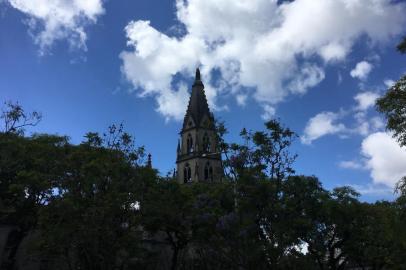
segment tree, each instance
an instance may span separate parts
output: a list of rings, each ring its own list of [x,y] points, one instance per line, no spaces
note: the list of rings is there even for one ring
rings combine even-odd
[[[290,153],[289,148],[296,137],[295,133],[281,124],[278,120],[272,120],[265,123],[266,130],[254,132],[243,129],[240,134],[243,141],[243,144],[226,144],[222,138],[226,131],[223,125],[218,126],[221,150],[225,158],[224,165],[227,176],[234,182],[235,204],[234,213],[228,214],[227,219],[230,226],[229,232],[234,232],[233,236],[237,238],[236,248],[227,249],[233,253],[228,256],[233,257],[235,262],[239,263],[236,267],[250,268],[255,267],[260,268],[279,267],[280,262],[286,251],[294,245],[297,241],[290,238],[280,230],[286,224],[281,218],[284,207],[283,196],[283,184],[294,171],[292,165],[296,157]]]
[[[406,52],[406,37],[404,37],[403,41],[400,43],[399,44],[397,47],[398,51],[405,54]]]
[[[258,177],[265,176],[272,180],[276,181],[280,186],[280,182],[287,176],[294,173],[292,165],[297,156],[290,153],[289,149],[297,135],[291,130],[285,127],[277,120],[271,120],[265,123],[266,130],[254,132],[243,129],[240,134],[244,142],[243,144],[238,144],[234,143],[230,144],[225,143],[223,137],[226,132],[223,124],[220,124],[217,129],[220,137],[220,148],[225,158],[224,165],[228,176],[236,180],[240,177],[244,177],[247,172],[252,177],[254,173]]]
[[[275,120],[266,123],[265,130],[253,132],[244,129],[241,133],[242,143],[227,144],[223,138],[226,129],[219,124],[219,141],[225,160],[226,178],[213,184],[195,183],[182,185],[168,177],[160,177],[157,171],[144,164],[144,147],[137,147],[132,136],[125,132],[122,125],[112,125],[104,135],[92,131],[86,134],[85,141],[78,145],[71,144],[67,137],[42,134],[25,137],[22,132],[0,132],[0,223],[12,225],[18,228],[8,247],[0,268],[13,269],[18,247],[28,232],[36,232],[34,247],[43,269],[153,269],[160,267],[167,269],[403,269],[406,265],[404,257],[406,250],[406,180],[399,182],[398,187],[400,195],[396,202],[360,203],[357,192],[350,187],[341,187],[326,191],[315,176],[294,175],[293,162],[297,156],[289,151],[296,134]]]
[[[140,223],[141,215],[139,209],[143,202],[143,194],[148,186],[156,179],[156,171],[139,164],[138,160],[143,150],[135,147],[132,138],[120,128],[112,126],[102,138],[96,133],[88,133],[85,142],[78,146],[68,145],[64,148],[63,168],[56,177],[52,195],[46,204],[42,206],[38,214],[38,228],[41,240],[37,242],[37,247],[51,270],[61,263],[71,269],[109,269],[141,266],[147,253],[141,244],[142,234]]]
[[[359,267],[362,269],[402,269],[402,262],[400,254],[404,252],[402,248],[398,244],[400,235],[396,233],[400,225],[397,213],[396,204],[384,201],[380,201],[372,204],[364,203],[358,205],[359,210],[358,215],[354,216],[354,227],[352,231],[352,237],[345,244],[343,248],[348,256],[348,261],[350,265]]]
[[[35,230],[38,222],[38,214],[41,208],[49,202],[52,196],[53,190],[56,185],[65,164],[65,152],[67,145],[67,138],[50,135],[37,135],[27,138],[18,135],[13,133],[0,133],[0,199],[1,203],[0,214],[0,224],[7,225],[15,227],[13,243],[10,243],[10,251],[3,262],[4,265],[0,267],[8,267],[12,268],[14,263],[14,255],[19,247],[24,237],[31,231]]]
[[[182,253],[188,245],[190,241],[191,233],[192,198],[190,192],[185,187],[181,186],[175,181],[164,181],[155,186],[155,188],[149,190],[142,207],[141,212],[143,216],[142,225],[150,234],[149,238],[151,238],[150,243],[154,246],[162,246],[161,250],[165,249],[165,245],[169,245],[171,250],[170,261],[170,269],[178,269],[181,258],[183,254]],[[162,260],[162,254],[158,252],[157,256]]]
[[[392,86],[388,90],[384,96],[378,99],[376,103],[376,107],[378,111],[384,114],[387,120],[387,129],[393,132],[394,137],[396,137],[401,146],[406,146],[406,76],[404,76]],[[406,36],[401,43],[397,47],[398,51],[403,54],[406,54]]]
[[[384,96],[377,100],[377,110],[385,115],[387,122],[386,126],[389,131],[393,132],[394,137],[396,137],[398,141],[401,146],[406,146],[406,76],[404,76],[389,89]]]
[[[309,256],[312,258],[319,269],[345,269],[348,265],[349,255],[346,251],[345,247],[352,237],[356,225],[354,221],[359,214],[359,202],[357,198],[359,194],[349,187],[339,187],[330,192],[328,196],[322,196],[319,201],[322,207],[317,211],[312,213],[315,215],[310,216],[313,226],[304,234],[306,235],[303,239],[308,245]]]
[[[23,134],[26,127],[31,126],[35,126],[41,121],[42,117],[41,113],[34,111],[30,113],[25,112],[22,106],[16,103],[9,101],[4,103],[4,107],[1,113],[0,118],[3,122],[3,133],[10,133]]]
[[[386,128],[393,133],[393,137],[395,137],[400,145],[401,146],[406,146],[406,74],[392,86],[388,90],[383,97],[379,98],[376,102],[376,107],[379,112],[383,113],[387,121]],[[404,54],[406,53],[406,36],[401,43],[397,47],[398,51]],[[396,189],[400,192],[405,186],[406,180],[405,176],[398,185]]]
[[[224,260],[223,253],[224,243],[219,235],[217,228],[220,218],[232,210],[231,186],[226,183],[219,183],[215,185],[210,185],[198,183],[187,185],[180,184],[176,181],[161,179],[147,193],[141,210],[143,227],[149,234],[147,242],[152,251],[156,251],[156,261],[160,261],[159,265],[164,265],[169,269],[189,269],[193,267],[200,269],[224,269],[223,266],[228,265],[228,261]]]

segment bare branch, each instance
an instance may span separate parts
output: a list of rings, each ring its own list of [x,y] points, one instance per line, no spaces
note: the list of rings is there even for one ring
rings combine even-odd
[[[26,113],[22,106],[18,102],[14,103],[12,101],[8,101],[4,103],[4,107],[1,112],[0,119],[2,119],[3,125],[2,131],[5,133],[12,133],[22,135],[26,127],[32,127],[37,125],[42,119],[42,113],[35,111],[28,113]]]

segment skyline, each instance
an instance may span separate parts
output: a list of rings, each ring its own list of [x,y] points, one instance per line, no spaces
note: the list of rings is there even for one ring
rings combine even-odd
[[[297,0],[292,2],[257,0],[249,3],[242,1],[209,1],[197,0],[169,2],[161,1],[126,1],[118,2],[95,0],[84,2],[43,1],[39,4],[34,1],[2,0],[0,4],[0,99],[18,101],[25,109],[42,111],[44,119],[33,131],[55,133],[70,136],[73,143],[79,143],[87,131],[104,131],[110,124],[123,122],[127,130],[152,154],[154,166],[164,175],[175,167],[177,140],[196,68],[200,66],[210,107],[217,118],[224,120],[230,132],[228,139],[233,142],[243,127],[254,130],[262,129],[264,121],[275,116],[300,135],[292,150],[300,156],[294,166],[298,174],[317,175],[327,189],[342,185],[351,185],[361,192],[365,200],[393,198],[393,186],[398,177],[406,174],[406,152],[385,132],[383,119],[374,109],[374,101],[395,81],[406,72],[405,57],[396,52],[396,45],[406,33],[405,3],[401,1],[328,1]]]

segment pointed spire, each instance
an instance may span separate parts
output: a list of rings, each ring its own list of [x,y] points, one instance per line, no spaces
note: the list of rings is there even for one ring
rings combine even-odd
[[[203,85],[202,81],[201,80],[201,76],[199,67],[198,69],[197,67],[196,71],[194,84],[192,85]]]
[[[201,80],[200,69],[198,68],[197,67],[196,72],[195,80],[199,80],[200,81]]]
[[[149,152],[148,156],[147,165],[148,168],[152,168],[152,156]]]
[[[184,120],[183,129],[190,127],[189,123],[189,116],[193,117],[194,127],[199,128],[202,123],[200,122],[206,114],[210,119],[211,116],[204,90],[204,85],[201,79],[201,75],[198,67],[196,70],[196,75],[194,83],[192,89],[186,114]]]

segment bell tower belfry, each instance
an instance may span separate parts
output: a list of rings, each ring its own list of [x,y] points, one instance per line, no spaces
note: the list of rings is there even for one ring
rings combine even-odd
[[[199,68],[197,70],[187,110],[181,131],[177,149],[177,178],[180,183],[203,182],[220,182],[223,174],[221,159],[221,155],[218,148],[218,142],[213,115],[210,112],[204,90],[204,86],[201,80]]]

